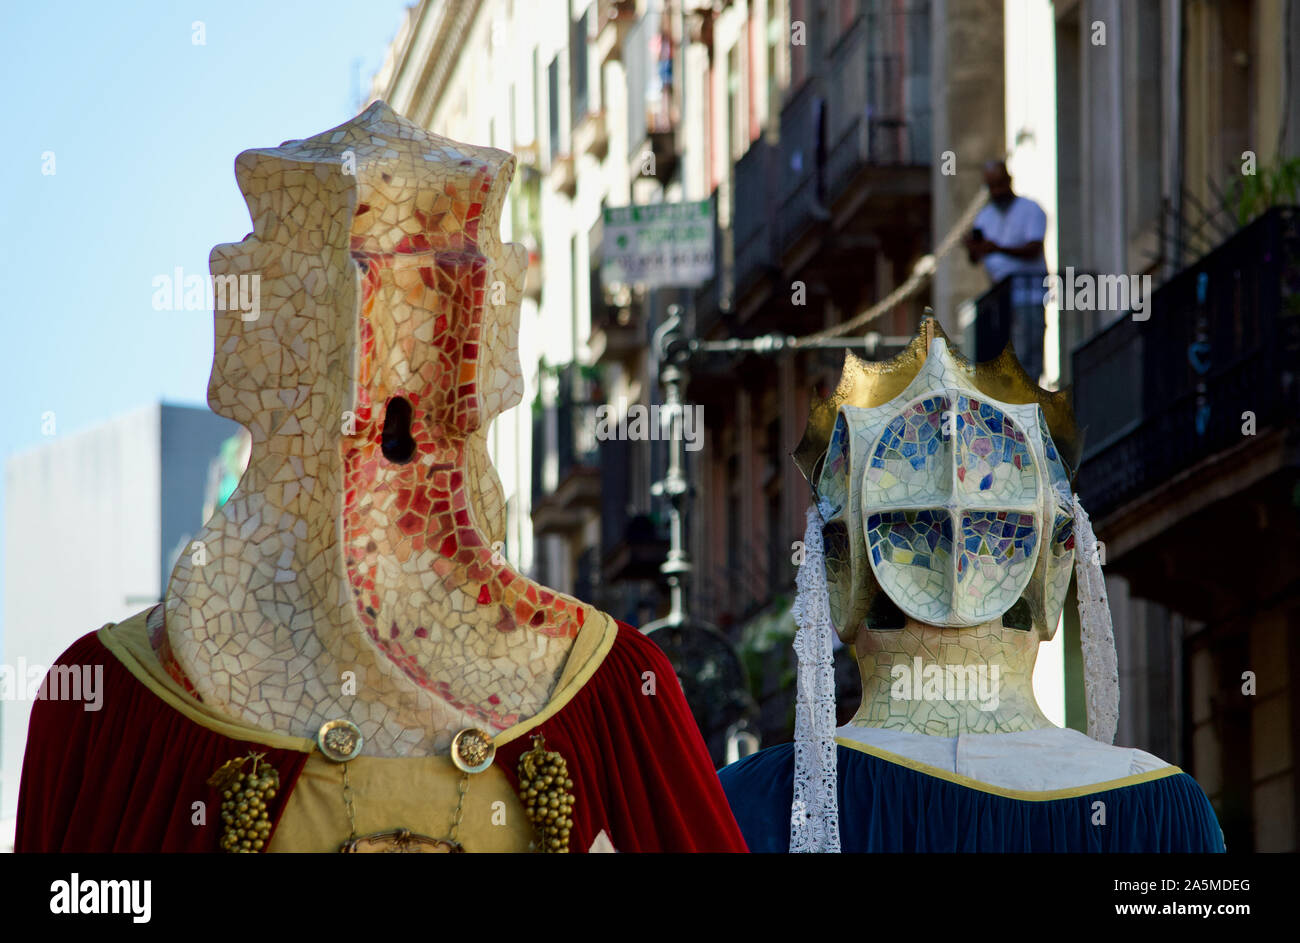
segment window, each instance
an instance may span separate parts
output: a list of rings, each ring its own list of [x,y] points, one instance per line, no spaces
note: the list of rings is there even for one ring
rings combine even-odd
[[[786,26],[780,14],[780,0],[768,0],[768,19],[766,31],[767,56],[766,85],[767,91],[768,127],[774,129],[777,125],[781,102],[780,85],[781,53],[787,41],[787,31]]]
[[[580,300],[581,268],[579,239],[576,233],[571,236],[570,254],[571,262],[571,316],[570,333],[571,355],[575,361],[580,342],[579,338],[585,333],[580,330],[581,308]]]
[[[540,124],[541,112],[539,76],[540,72],[539,49],[534,47],[532,53],[532,68],[530,85],[533,99],[532,122],[529,139],[537,146],[536,156],[540,159]]]
[[[629,154],[638,154],[645,139],[647,130],[647,106],[650,77],[649,49],[652,32],[658,21],[657,14],[650,10],[630,29],[624,42],[622,54],[627,85],[627,125]]]
[[[547,83],[548,81],[549,151],[550,158],[553,162],[560,150],[560,114],[559,81],[559,56],[553,59],[548,68]]]
[[[570,51],[571,58],[572,118],[575,125],[588,113],[590,106],[588,76],[588,25],[590,9],[576,22],[571,24]]]
[[[1162,194],[1161,155],[1162,124],[1161,117],[1161,18],[1158,0],[1141,0],[1130,8],[1129,14],[1135,22],[1131,33],[1134,39],[1125,42],[1125,82],[1126,106],[1133,117],[1125,124],[1132,132],[1125,135],[1127,165],[1126,172],[1129,238],[1133,239],[1146,227],[1154,233],[1158,229]],[[1150,259],[1143,259],[1134,269],[1139,270]]]
[[[508,109],[507,126],[508,136],[507,147],[514,152],[518,136],[517,113],[516,97],[517,93],[517,84],[512,82],[508,91]]]
[[[743,41],[737,41],[728,54],[727,65],[727,99],[729,140],[728,145],[728,156],[732,163],[742,157],[747,146],[746,123],[746,114],[744,106],[742,85],[743,79],[741,54]]]

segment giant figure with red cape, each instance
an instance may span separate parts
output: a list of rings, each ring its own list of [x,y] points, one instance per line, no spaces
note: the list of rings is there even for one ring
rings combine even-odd
[[[489,423],[523,393],[516,331],[527,256],[521,246],[501,243],[497,225],[516,161],[506,152],[461,144],[426,131],[377,102],[356,118],[317,136],[239,155],[235,171],[254,223],[248,238],[214,249],[210,262],[218,304],[209,404],[251,433],[251,459],[239,486],[180,557],[161,604],[80,639],[59,664],[104,666],[103,710],[68,701],[39,701],[33,709],[19,802],[17,851],[744,851],[745,846],[670,665],[651,639],[594,608],[529,580],[501,556],[506,504],[487,449]],[[234,290],[259,299],[251,311],[219,303]]]

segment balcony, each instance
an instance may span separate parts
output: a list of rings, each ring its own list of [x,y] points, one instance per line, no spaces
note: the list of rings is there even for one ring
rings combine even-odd
[[[628,33],[637,21],[636,0],[598,0],[596,34],[595,41],[597,60],[602,66],[609,62],[622,60],[622,49]]]
[[[759,137],[735,166],[733,195],[734,287],[736,294],[742,294],[757,282],[779,271],[776,243],[776,207],[770,196],[777,186],[781,157],[779,148]]]
[[[686,329],[691,336],[705,337],[721,326],[732,308],[734,260],[732,235],[733,229],[722,227],[718,210],[719,188],[715,188],[711,196],[711,213],[713,229],[713,243],[715,264],[713,276],[695,291],[694,304],[690,307],[688,316],[693,316],[693,322],[688,322]]]
[[[544,369],[543,388],[553,384],[555,389],[549,405],[542,396],[534,407],[533,423],[532,512],[535,533],[539,536],[554,534],[572,535],[583,527],[591,511],[600,508],[601,472],[596,436],[596,410],[602,397],[600,391],[582,368],[575,364],[566,364],[548,376]]]
[[[630,27],[624,40],[622,53],[628,98],[627,133],[629,172],[633,178],[643,177],[657,179],[666,187],[674,175],[678,162],[678,146],[674,112],[674,93],[671,56],[652,60],[650,52],[659,22],[659,15],[647,13]],[[661,54],[672,52],[666,46],[661,49]],[[653,87],[654,95],[647,94]]]
[[[730,270],[723,252],[717,256],[731,284],[721,278],[697,296],[701,331],[724,323],[729,333],[802,332],[791,324],[791,307],[778,285],[801,280],[811,293],[832,298],[842,310],[857,310],[892,287],[928,247],[930,223],[929,3],[916,0],[905,9],[859,16],[799,87],[790,90],[781,109],[777,128],[753,142],[732,170],[731,191]],[[876,285],[880,271],[890,284]]]
[[[871,253],[894,251],[907,256],[911,250],[897,246],[900,232],[923,234],[929,229],[929,175],[930,143],[928,92],[929,7],[923,2],[910,11],[863,15],[835,42],[824,66],[793,93],[781,110],[774,253],[786,275],[828,287],[850,306],[858,303],[849,281],[861,278],[863,265]],[[883,246],[881,230],[893,231],[893,250]],[[737,291],[741,322],[748,318]],[[738,282],[742,278],[738,250]]]
[[[598,160],[603,160],[607,154],[609,145],[605,112],[601,109],[586,112],[573,131],[573,150],[579,154],[589,154]]]
[[[776,214],[783,246],[788,247],[799,239],[816,221],[828,219],[829,214],[822,202],[825,196],[821,171],[824,156],[823,114],[826,106],[818,76],[805,81],[784,106],[780,116],[780,159]]]
[[[588,232],[590,320],[587,344],[593,363],[602,364],[636,357],[649,341],[643,305],[637,302],[629,285],[607,285],[602,282],[603,245],[604,233],[602,213]]]
[[[826,89],[826,185],[831,192],[840,192],[864,169],[874,166],[926,166],[930,160],[930,132],[928,38],[928,7],[912,11],[859,16],[831,50]]]
[[[630,299],[628,304],[603,303],[593,307],[591,329],[588,345],[593,357],[597,363],[620,359],[645,349],[648,341],[644,322],[640,315],[643,309],[642,305],[632,303]]]
[[[664,124],[659,126],[651,125],[639,142],[629,153],[629,174],[633,179],[644,178],[658,180],[665,188],[673,177],[679,162],[679,156],[677,148],[677,130],[670,125]]]
[[[571,153],[559,153],[553,157],[548,177],[555,190],[572,199],[576,192],[576,174],[575,161]]]
[[[1143,322],[1125,317],[1074,350],[1075,409],[1086,438],[1078,478],[1081,497],[1094,519],[1152,520],[1162,493],[1181,493],[1168,499],[1184,515],[1193,509],[1187,490],[1199,482],[1213,481],[1216,500],[1279,468],[1300,464],[1295,435],[1300,416],[1300,209],[1282,206],[1266,213],[1154,292]],[[1247,413],[1255,415],[1255,435],[1242,433]]]
[[[995,359],[1009,342],[1013,342],[1017,356],[1028,374],[1037,381],[1043,370],[1043,331],[1046,291],[1043,275],[1015,273],[1007,276],[975,300],[974,343],[974,358],[979,362]],[[1029,351],[1026,341],[1030,337],[1037,343],[1037,350]]]
[[[633,448],[645,447],[646,443],[615,439],[602,443],[600,507],[602,565],[601,578],[605,586],[620,582],[661,579],[659,568],[666,558],[669,545],[664,529],[647,514],[634,512],[631,491]]]

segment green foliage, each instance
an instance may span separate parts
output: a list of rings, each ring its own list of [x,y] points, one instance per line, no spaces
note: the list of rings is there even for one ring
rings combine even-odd
[[[790,613],[790,596],[778,594],[763,614],[753,619],[745,628],[737,648],[750,682],[751,695],[759,702],[772,686],[768,675],[771,670],[778,671],[775,688],[781,690],[794,687],[796,675],[792,662],[794,633],[798,630]],[[773,659],[770,653],[776,648],[788,657]]]
[[[602,368],[598,365],[579,364],[577,365],[580,377],[584,382],[600,384],[603,378]],[[562,376],[563,372],[574,365],[570,363],[550,364],[543,357],[539,364],[539,375],[557,378]]]
[[[1234,179],[1226,198],[1227,203],[1239,226],[1245,225],[1274,206],[1300,202],[1300,156],[1280,160],[1274,164],[1258,166],[1256,174],[1242,175]]]
[[[515,180],[515,194],[511,204],[512,216],[512,233],[517,241],[531,242],[534,250],[541,252],[541,174],[529,164],[519,164],[520,171]]]
[[[582,386],[589,391],[603,388],[604,373],[602,366],[568,362],[555,364],[549,364],[543,355],[539,362],[538,370],[540,379],[551,378],[559,381],[566,371],[576,365]],[[532,409],[534,417],[542,415],[543,407],[541,388],[542,384],[539,382],[538,391],[532,402]]]

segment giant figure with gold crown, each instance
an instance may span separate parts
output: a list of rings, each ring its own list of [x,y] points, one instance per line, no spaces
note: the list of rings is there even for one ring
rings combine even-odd
[[[1071,487],[1069,468],[1078,454],[1078,437],[1067,395],[1038,388],[1008,347],[999,359],[974,366],[954,351],[931,316],[907,349],[890,361],[870,364],[848,354],[839,387],[827,401],[815,404],[795,458],[813,491],[795,608],[799,665],[795,741],[747,757],[720,771],[725,790],[752,852],[972,851],[1223,851],[1222,833],[1204,792],[1191,777],[1149,753],[1112,745],[1118,716],[1118,677],[1110,616],[1092,528]],[[1035,701],[1031,680],[1039,644],[1054,636],[1074,569],[1078,582],[1089,733],[1052,726]],[[848,724],[836,730],[831,632],[855,649],[863,683],[862,705]]]
[[[73,702],[39,701],[33,709],[20,793],[16,845],[18,851],[744,851],[744,844],[668,660],[646,636],[581,602],[532,582],[492,549],[504,531],[504,500],[486,448],[489,423],[523,393],[516,344],[526,254],[496,231],[515,158],[500,150],[463,145],[424,130],[378,102],[355,119],[317,136],[239,155],[235,171],[253,220],[253,234],[211,253],[213,279],[260,278],[260,312],[218,311],[209,404],[248,429],[252,442],[248,471],[175,567],[162,604],[76,641],[56,667],[104,665],[104,709],[89,713]]]

